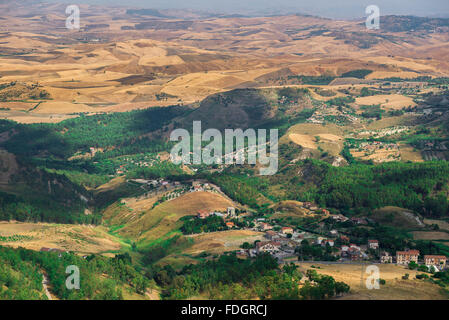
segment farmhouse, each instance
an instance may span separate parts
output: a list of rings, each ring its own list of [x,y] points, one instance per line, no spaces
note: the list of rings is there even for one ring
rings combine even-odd
[[[266,242],[257,242],[256,247],[256,249],[257,253],[266,252],[271,253],[269,254],[275,253],[280,251],[280,246],[282,245],[278,242],[270,241]]]
[[[380,257],[381,263],[392,263],[393,259],[393,257],[387,252],[383,252]]]
[[[445,268],[446,264],[446,260],[447,260],[446,256],[438,255],[425,255],[424,258],[424,262],[426,266],[430,268],[432,266],[436,268],[438,270],[442,270]]]
[[[199,192],[200,191],[204,191],[204,189],[199,185],[193,187],[194,189],[194,191]]]
[[[379,247],[379,245],[378,240],[368,240],[368,247],[371,249],[378,249]]]
[[[224,217],[225,215],[222,213],[218,212],[214,212],[210,214],[213,215],[220,217]]]
[[[235,224],[232,222],[226,222],[226,226],[229,228],[231,228],[235,227]]]
[[[236,213],[235,215],[235,208],[233,207],[228,207],[227,210],[227,216],[230,217],[235,217]]]
[[[366,219],[364,218],[360,218],[354,217],[350,219],[352,220],[351,221],[355,223],[355,224],[362,225],[366,225],[367,223]]]
[[[410,250],[406,251],[397,251],[396,254],[396,263],[399,265],[407,265],[411,262],[414,261],[412,262],[418,263],[419,251],[417,250]]]
[[[289,227],[282,227],[281,231],[282,231],[283,234],[293,234],[293,228]]]
[[[192,187],[200,186],[201,185],[201,181],[195,180],[194,180],[190,183],[192,183]]]
[[[340,222],[344,222],[348,220],[349,220],[349,219],[341,214],[336,214],[338,215],[333,215],[331,216],[332,218],[333,219]]]
[[[261,225],[260,226],[261,230],[266,231],[264,230],[269,230],[273,229],[273,226],[272,226],[267,223],[263,222],[259,224]]]
[[[199,210],[197,214],[197,217],[200,219],[205,219],[210,216],[210,213],[208,211],[204,210]]]
[[[348,249],[347,254],[349,255],[350,259],[354,261],[357,260],[361,260],[363,257],[361,252],[355,248],[352,247]]]

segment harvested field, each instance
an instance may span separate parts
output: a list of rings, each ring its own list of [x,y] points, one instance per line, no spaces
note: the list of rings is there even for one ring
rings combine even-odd
[[[443,220],[429,219],[425,218],[427,219],[424,219],[424,223],[429,224],[427,225],[437,224],[441,230],[445,230],[449,231],[449,222]]]
[[[360,264],[331,264],[309,263],[298,263],[300,270],[305,271],[311,268],[312,264],[320,269],[315,269],[318,273],[332,276],[337,281],[342,281],[348,284],[351,289],[350,294],[340,298],[344,300],[437,300],[448,299],[441,291],[441,288],[437,285],[421,280],[415,279],[416,274],[421,273],[414,270],[409,270],[404,267],[391,264],[375,264],[379,268],[380,278],[386,280],[386,284],[380,286],[380,289],[375,289],[369,290],[366,286],[367,277],[371,274],[366,273],[366,268],[369,264],[364,265]],[[404,281],[401,277],[409,273],[409,279]]]
[[[188,237],[194,240],[194,244],[185,251],[185,253],[192,254],[198,254],[202,252],[217,253],[222,253],[227,251],[240,250],[240,245],[246,242],[253,244],[255,240],[263,240],[263,233],[249,230],[229,230],[227,231],[213,232],[209,233],[189,236]]]
[[[412,98],[397,94],[392,94],[390,95],[378,95],[363,97],[356,98],[356,103],[359,105],[375,105],[379,104],[383,109],[394,110],[399,110],[410,106],[413,107],[417,105]]]
[[[414,231],[413,233],[412,231],[413,239],[418,240],[449,240],[449,233],[445,232],[429,231]]]
[[[33,250],[40,250],[42,247],[53,248],[81,253],[100,253],[108,251],[117,251],[121,249],[120,243],[112,236],[107,233],[105,227],[99,227],[80,225],[67,225],[40,223],[1,222],[0,222],[0,236],[7,238],[0,242],[1,245],[15,247],[22,247]]]
[[[149,242],[167,237],[178,229],[183,224],[179,220],[182,216],[196,215],[198,210],[215,211],[225,211],[229,206],[237,207],[233,202],[216,193],[208,192],[192,192],[183,195],[175,199],[161,203],[154,208],[139,215],[138,219],[134,219],[123,228],[119,230],[119,234],[126,237],[136,238],[145,242]],[[122,210],[129,210],[127,207]]]

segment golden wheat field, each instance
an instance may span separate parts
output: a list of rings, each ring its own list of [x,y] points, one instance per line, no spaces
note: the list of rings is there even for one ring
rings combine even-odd
[[[420,272],[403,267],[392,264],[375,264],[379,269],[380,278],[386,281],[386,285],[380,285],[380,289],[367,289],[366,282],[370,273],[366,273],[366,267],[370,265],[369,263],[365,264],[331,264],[309,263],[299,263],[299,269],[305,271],[313,266],[317,267],[315,270],[320,274],[330,275],[337,281],[342,281],[348,284],[351,288],[350,294],[338,299],[355,300],[444,300],[448,298],[441,292],[441,288],[437,285],[422,280],[418,280],[414,277]],[[409,280],[401,279],[405,274],[409,274]]]

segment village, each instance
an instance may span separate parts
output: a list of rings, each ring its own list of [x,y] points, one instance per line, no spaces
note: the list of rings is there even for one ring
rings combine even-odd
[[[223,212],[202,210],[196,211],[195,219],[204,221],[210,217],[221,217],[226,225],[226,230],[249,230],[263,233],[263,240],[257,240],[253,243],[244,243],[236,253],[238,257],[243,259],[255,257],[260,254],[267,253],[276,258],[280,264],[294,262],[303,262],[346,263],[354,263],[395,264],[406,267],[413,266],[430,271],[441,271],[447,268],[447,257],[440,255],[421,255],[419,251],[406,248],[400,251],[390,252],[382,246],[382,242],[377,239],[370,239],[365,243],[353,243],[351,238],[336,229],[324,230],[325,222],[318,223],[319,229],[307,231],[280,223],[267,217],[261,217],[242,208],[229,207]],[[326,218],[338,223],[349,223],[355,226],[365,226],[373,222],[369,218],[357,217],[349,218],[341,214],[331,214],[328,210],[320,208],[311,202],[303,202],[303,208],[312,212],[316,212]],[[187,192],[205,191],[210,192],[222,192],[212,184],[201,181],[192,181],[192,187]],[[303,250],[324,252],[321,258],[309,253],[305,254]]]
[[[426,255],[422,256],[418,250],[410,250],[406,248],[400,251],[390,252],[382,247],[381,241],[377,239],[370,239],[365,243],[354,243],[351,238],[327,223],[322,221],[317,224],[318,229],[308,230],[293,227],[283,222],[279,223],[277,219],[271,219],[266,214],[262,217],[255,212],[250,211],[243,207],[229,207],[224,212],[217,211],[197,210],[193,218],[204,221],[211,217],[218,217],[222,218],[227,230],[249,230],[263,233],[263,240],[258,240],[253,243],[244,243],[236,255],[241,258],[251,258],[263,253],[268,253],[277,259],[279,263],[302,261],[306,262],[317,261],[332,263],[386,263],[407,266],[411,263],[425,266],[430,270],[442,270],[446,268],[447,257],[438,255]],[[159,202],[170,201],[186,193],[195,192],[211,192],[226,196],[217,186],[204,180],[195,180],[184,182],[166,181],[162,179],[154,180],[135,179],[131,181],[146,187],[150,186],[152,191],[145,192],[141,197],[159,195]],[[341,214],[332,214],[328,211],[311,202],[302,202],[302,208],[312,216],[314,214],[324,220],[329,220],[335,223],[348,223],[354,226],[366,226],[373,222],[370,218],[356,217],[349,218]],[[313,254],[305,254],[302,250],[317,252],[319,248],[322,253],[321,257]]]
[[[364,262],[388,264],[396,263],[395,264],[407,267],[411,264],[417,267],[420,265],[426,267],[428,271],[434,272],[446,269],[447,257],[442,255],[420,255],[419,250],[413,250],[405,249],[402,251],[396,251],[394,255],[383,249],[380,241],[376,239],[369,239],[366,244],[353,244],[348,236],[342,235],[336,230],[330,230],[329,237],[326,237],[300,230],[296,230],[292,227],[286,226],[271,225],[262,219],[257,219],[253,229],[264,232],[264,241],[256,242],[254,248],[242,249],[236,254],[241,257],[253,257],[262,253],[268,253],[274,256],[281,263],[295,262],[297,260],[305,262],[317,261],[314,259],[309,261],[301,260],[301,252],[304,242],[309,246],[319,247],[330,253],[332,260],[326,261],[318,261],[330,263],[360,263]],[[331,215],[331,218],[343,222],[350,221],[356,224],[367,224],[366,219],[360,218],[354,218],[350,219],[340,214],[338,215]]]

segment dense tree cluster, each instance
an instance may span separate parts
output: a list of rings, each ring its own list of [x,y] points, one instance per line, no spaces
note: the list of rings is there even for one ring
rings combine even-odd
[[[12,126],[17,133],[2,144],[8,151],[17,155],[30,157],[45,153],[54,157],[65,159],[73,155],[78,151],[89,152],[91,147],[96,148],[110,148],[104,153],[98,153],[97,157],[102,158],[148,151],[154,151],[167,146],[158,139],[150,139],[141,137],[145,134],[162,128],[164,124],[182,112],[178,107],[165,107],[125,112],[121,112],[78,117],[53,124],[47,123],[29,124],[1,125],[4,131]]]
[[[335,281],[332,277],[319,275],[314,270],[307,272],[308,279],[303,286],[300,282],[304,275],[299,272],[296,265],[292,264],[279,268],[275,259],[269,255],[260,255],[256,258],[243,260],[232,254],[220,256],[218,259],[184,267],[181,271],[177,272],[168,266],[156,272],[155,277],[157,283],[166,288],[163,293],[163,297],[167,299],[185,299],[195,296],[200,296],[212,299],[290,299],[294,300],[301,299],[327,299],[343,293],[349,292],[349,286],[343,283]]]
[[[142,294],[154,283],[133,267],[129,255],[119,255],[114,258],[109,258],[93,255],[84,259],[77,255],[69,253],[45,252],[39,252],[23,249],[15,249],[0,247],[0,261],[2,265],[0,272],[0,296],[9,299],[43,299],[42,282],[42,272],[46,273],[50,282],[52,293],[61,299],[77,300],[82,299],[101,299],[110,300],[123,299],[122,289],[125,284],[131,286],[135,292]],[[66,280],[68,276],[65,269],[69,266],[78,266],[80,273],[80,288],[71,290],[66,287]]]
[[[206,232],[222,231],[228,229],[222,217],[216,216],[211,216],[204,219],[191,218],[185,221],[184,222],[182,228],[181,226],[181,231],[185,234],[190,234]]]

